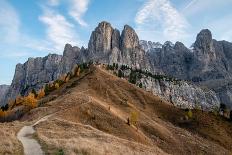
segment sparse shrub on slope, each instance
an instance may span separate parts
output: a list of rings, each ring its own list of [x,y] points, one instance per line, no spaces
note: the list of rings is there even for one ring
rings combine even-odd
[[[187,120],[191,120],[193,118],[193,114],[191,109],[185,109],[185,119]]]
[[[55,87],[57,90],[60,86],[59,83],[55,83]]]
[[[128,120],[128,124],[131,125],[133,125],[137,127],[138,123],[138,116],[139,118],[138,112],[134,111],[133,110],[130,114],[130,116]]]

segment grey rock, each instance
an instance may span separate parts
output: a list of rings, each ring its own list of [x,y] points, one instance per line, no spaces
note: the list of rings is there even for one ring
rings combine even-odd
[[[64,50],[63,57],[62,57],[59,69],[62,69],[59,72],[62,74],[66,73],[72,70],[73,66],[76,64],[81,51],[82,50],[78,47],[74,47],[76,46],[72,47],[70,44],[66,44]]]
[[[3,105],[3,99],[4,99],[7,92],[10,86],[8,85],[0,85],[0,106]]]
[[[148,91],[152,92],[155,95],[159,96],[165,100],[171,103],[175,106],[182,108],[189,108],[187,109],[199,108],[207,111],[211,111],[217,107],[217,109],[220,105],[220,101],[217,97],[215,92],[211,90],[204,90],[197,86],[183,81],[179,81],[177,82],[173,81],[159,80],[148,77],[143,76],[137,83],[138,84],[142,84],[143,88]]]
[[[197,35],[196,40],[191,49],[185,47],[182,43],[178,42],[173,46],[171,43],[166,42],[162,48],[154,48],[147,51],[149,60],[152,64],[153,72],[156,73],[156,72],[161,73],[172,76],[184,80],[192,81],[196,84],[206,87],[215,91],[217,95],[221,102],[227,104],[230,108],[232,104],[232,92],[230,87],[225,86],[226,81],[232,79],[232,43],[224,41],[217,41],[212,38],[212,34],[208,29],[204,29]],[[215,82],[217,86],[215,88]]]

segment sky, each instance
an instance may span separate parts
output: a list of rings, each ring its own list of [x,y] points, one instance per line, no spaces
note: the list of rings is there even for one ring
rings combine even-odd
[[[0,84],[10,84],[13,78],[16,63],[24,63],[30,57],[40,57],[45,56],[50,53],[62,54],[64,46],[67,42],[75,46],[82,46],[87,47],[89,38],[92,32],[99,22],[104,21],[110,22],[113,27],[122,30],[125,24],[132,26],[136,31],[140,39],[163,43],[168,40],[173,42],[182,41],[188,48],[194,42],[197,34],[202,29],[208,28],[212,31],[213,37],[217,40],[226,40],[232,42],[232,12],[231,8],[232,4],[232,0],[0,0]]]

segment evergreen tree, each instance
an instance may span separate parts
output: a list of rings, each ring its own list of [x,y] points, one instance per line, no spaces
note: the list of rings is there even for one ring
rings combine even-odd
[[[232,109],[230,112],[230,119],[232,122]]]
[[[119,78],[124,77],[123,72],[120,70],[118,70],[118,77],[121,77]]]

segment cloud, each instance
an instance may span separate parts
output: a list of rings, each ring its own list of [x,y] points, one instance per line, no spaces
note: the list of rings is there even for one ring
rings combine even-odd
[[[19,31],[20,25],[20,21],[17,13],[15,9],[8,3],[4,0],[1,0],[0,3],[0,28],[1,26],[0,33],[0,41],[6,43],[10,42],[14,42],[18,41],[20,35]]]
[[[85,14],[88,9],[88,7],[90,0],[70,0],[70,6],[69,15],[74,18],[74,20],[80,24],[82,26],[88,26],[88,25],[83,19],[84,14]]]
[[[29,52],[22,52],[25,51],[31,51],[31,53],[38,51],[48,50],[50,49],[47,44],[46,40],[37,39],[21,31],[21,21],[20,19],[17,11],[11,4],[4,0],[0,1],[0,28],[1,26],[0,33],[0,41],[2,44],[0,45],[1,57],[11,57],[13,58],[21,56],[30,56]]]
[[[174,8],[169,0],[147,0],[136,14],[135,22],[136,24],[138,33],[143,37],[151,39],[153,34],[153,39],[161,39],[162,41],[169,40],[173,41],[182,40],[187,37],[187,35],[186,30],[189,24],[182,14],[178,12],[178,10]]]
[[[48,0],[48,4],[51,6],[58,6],[60,4],[60,0]]]
[[[54,50],[61,51],[62,51],[65,43],[75,44],[79,43],[78,39],[77,34],[74,29],[75,28],[73,24],[67,21],[67,19],[62,15],[55,11],[50,8],[48,8],[44,7],[44,11],[43,15],[39,17],[39,20],[45,24],[47,26],[46,30],[47,36],[47,40],[52,44],[49,46],[53,46],[54,48]]]
[[[232,42],[232,28],[231,30],[232,24],[232,15],[229,14],[229,15],[219,18],[221,19],[213,20],[210,22],[208,24],[209,29],[212,31],[213,35],[216,39],[222,40],[226,40]]]
[[[219,8],[225,6],[230,6],[232,5],[232,1],[230,0],[212,0],[214,1],[210,0],[191,0],[189,4],[187,4],[185,8],[184,8],[182,12],[186,15],[184,16],[196,16],[196,14],[200,14],[204,13],[208,11],[211,11],[217,9],[215,10],[219,11],[221,10],[216,10]]]

